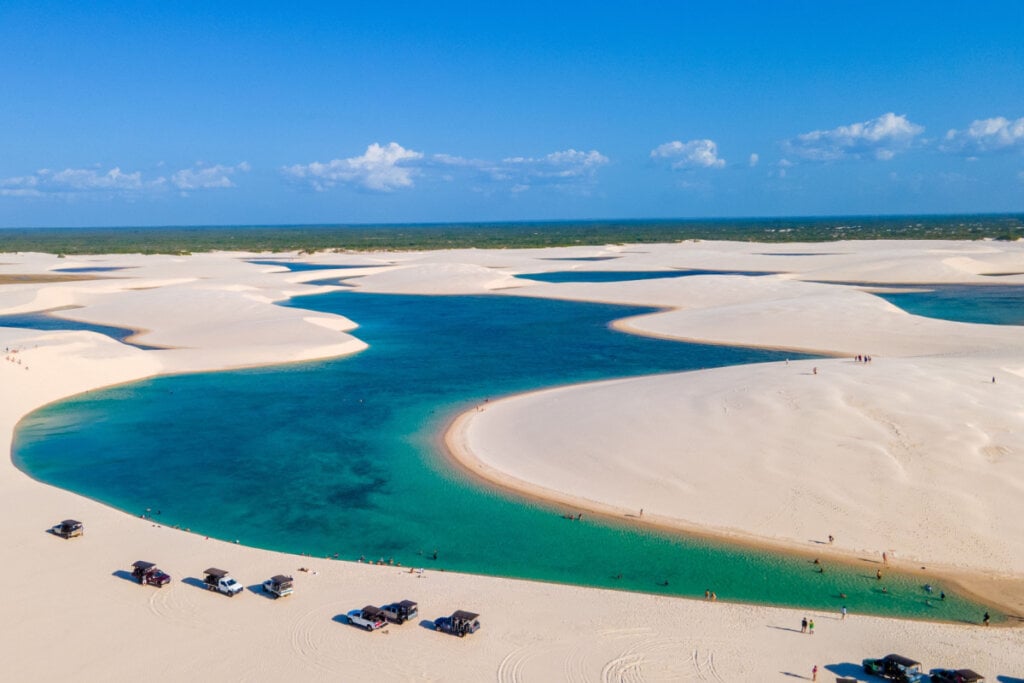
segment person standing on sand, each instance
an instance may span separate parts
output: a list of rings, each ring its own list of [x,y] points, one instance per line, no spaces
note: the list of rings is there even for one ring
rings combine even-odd
[[[808,629],[809,634],[813,635],[814,633],[814,623],[813,619],[810,619],[808,625]]]
[[[845,620],[847,616],[847,608],[845,605],[841,607],[841,620]]]
[[[988,611],[986,611],[983,616],[983,623],[986,627],[990,625],[990,615]]]
[[[814,665],[812,669],[812,681],[817,681],[817,677],[818,669],[817,665]]]
[[[806,617],[804,617],[801,622],[801,633],[807,633],[808,621]]]

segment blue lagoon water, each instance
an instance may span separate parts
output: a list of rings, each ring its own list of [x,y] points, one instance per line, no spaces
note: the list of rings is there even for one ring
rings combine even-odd
[[[686,277],[706,275],[732,275],[755,276],[771,275],[777,273],[762,271],[687,269],[648,271],[556,271],[526,274],[520,274],[515,277],[550,283],[569,283],[573,282],[588,283],[620,282],[642,280]]]
[[[310,263],[291,260],[279,260],[251,259],[246,262],[258,265],[265,265],[283,267],[292,272],[298,272],[320,270],[327,270],[365,268],[369,266],[363,265],[339,265]]]
[[[59,317],[47,312],[0,315],[0,327],[7,327],[48,331],[55,330],[90,331],[105,335],[127,345],[146,350],[156,350],[162,347],[146,345],[128,341],[137,332],[131,329],[72,320]]]
[[[887,292],[876,294],[910,313],[916,315],[960,322],[1006,325],[1024,325],[1024,285],[924,285],[905,292]]]
[[[443,458],[438,436],[453,416],[489,398],[540,387],[608,378],[784,359],[784,354],[761,350],[688,344],[628,335],[610,329],[609,321],[649,309],[505,296],[427,297],[341,292],[293,300],[290,305],[345,315],[361,325],[355,333],[371,347],[349,358],[243,371],[166,377],[89,393],[36,411],[22,421],[15,436],[14,462],[33,477],[84,494],[136,515],[150,509],[161,523],[255,546],[322,557],[391,559],[404,565],[697,597],[710,587],[721,599],[835,609],[936,619],[976,619],[980,609],[949,590],[947,602],[929,608],[918,578],[888,574],[885,594],[869,569],[833,564],[821,575],[808,560],[642,528],[627,521],[585,516],[579,523],[561,517],[570,510],[530,502],[471,480]]]

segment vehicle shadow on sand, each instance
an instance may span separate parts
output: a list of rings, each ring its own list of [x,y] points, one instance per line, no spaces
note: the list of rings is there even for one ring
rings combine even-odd
[[[423,619],[419,621],[418,625],[422,628],[428,629],[432,631],[436,630],[435,624],[433,620]]]
[[[137,577],[133,576],[131,572],[123,570],[117,570],[112,572],[112,576],[137,584],[140,582]]]
[[[346,613],[342,613],[334,616],[332,619],[334,622],[345,625],[351,625]]]
[[[996,677],[996,681],[999,683],[1024,683],[1024,678],[1013,677],[1009,676],[1003,676],[1001,675]]]
[[[862,665],[849,662],[835,664],[828,664],[822,667],[839,677],[857,679],[858,676],[867,676]],[[869,680],[878,680],[874,677],[868,676]]]
[[[261,584],[256,584],[245,587],[249,592],[257,595],[265,599],[271,600],[276,599],[277,596],[264,590],[263,585]]]
[[[188,577],[181,579],[181,582],[187,585],[198,588],[205,590],[209,589],[206,583],[200,579],[193,577]]]

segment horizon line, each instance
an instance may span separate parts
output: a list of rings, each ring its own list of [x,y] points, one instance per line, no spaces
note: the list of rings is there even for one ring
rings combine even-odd
[[[665,223],[802,221],[852,219],[857,220],[876,220],[919,218],[1010,218],[1024,221],[1024,211],[1014,212],[865,214],[817,214],[693,217],[657,217],[553,219],[426,221],[402,222],[343,222],[265,223],[154,224],[142,225],[136,224],[73,226],[61,225],[39,226],[0,226],[0,230],[110,230],[133,229],[231,229],[296,228],[380,228],[462,226],[501,226],[555,224],[646,223]]]

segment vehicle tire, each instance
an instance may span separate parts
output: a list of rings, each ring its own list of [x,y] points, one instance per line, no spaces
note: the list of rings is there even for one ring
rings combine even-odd
[[[365,627],[365,628],[368,632],[372,632],[373,631],[373,627],[371,624],[367,624]]]
[[[436,626],[435,624],[435,631],[440,632],[442,630],[440,626]]]
[[[459,636],[461,638],[465,637],[466,634],[465,631],[460,631]]]

